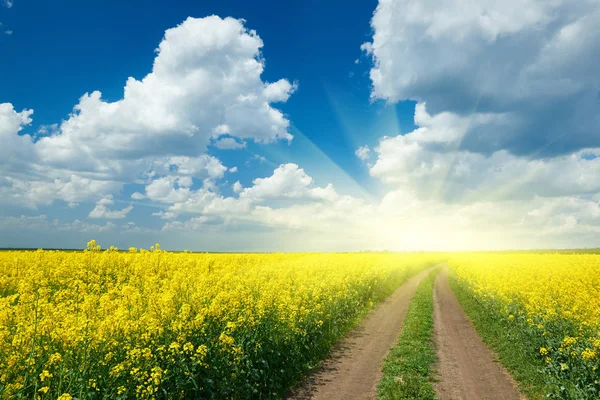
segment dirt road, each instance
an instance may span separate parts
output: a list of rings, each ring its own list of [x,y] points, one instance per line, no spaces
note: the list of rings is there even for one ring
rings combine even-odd
[[[430,270],[427,270],[408,280],[381,304],[376,307],[359,325],[356,329],[338,343],[329,359],[305,381],[303,385],[287,397],[287,399],[342,400],[367,400],[376,398],[376,386],[381,377],[381,364],[389,349],[396,343],[410,301],[419,283]]]
[[[434,337],[436,341],[439,361],[435,368],[438,372],[438,382],[434,384],[438,397],[443,400],[449,399],[478,400],[516,400],[524,398],[519,392],[510,375],[495,361],[495,355],[483,342],[466,316],[457,299],[448,284],[447,272],[443,270],[436,279],[434,294]]]

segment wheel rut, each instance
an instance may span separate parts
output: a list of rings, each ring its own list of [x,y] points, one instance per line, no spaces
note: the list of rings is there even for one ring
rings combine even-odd
[[[461,306],[449,285],[447,272],[445,269],[439,273],[435,283],[434,296],[434,338],[436,343],[438,358],[438,362],[435,368],[438,380],[434,385],[438,397],[443,400],[517,400],[527,398],[519,392],[514,381],[507,371],[496,361],[496,356],[484,343],[465,314]]]
[[[355,329],[335,346],[330,357],[295,390],[286,397],[286,399],[303,400],[311,399],[316,400],[368,400],[376,398],[376,386],[382,376],[381,369],[382,362],[389,350],[396,342],[402,327],[409,303],[419,283],[432,269],[427,269],[408,280],[366,316]]]

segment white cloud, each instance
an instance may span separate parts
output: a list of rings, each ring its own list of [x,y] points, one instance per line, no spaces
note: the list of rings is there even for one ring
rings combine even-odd
[[[505,129],[499,129],[495,124],[482,124],[476,129],[470,128],[462,144],[463,148],[482,153],[503,149],[520,156],[537,151],[545,155],[562,154],[588,147],[600,147],[600,136],[594,134],[600,122],[597,95],[600,85],[600,77],[594,66],[600,64],[600,3],[593,1],[562,0],[542,2],[536,0],[478,1],[439,0],[423,2],[404,0],[380,0],[371,22],[373,39],[361,48],[374,59],[374,65],[369,74],[373,85],[372,96],[393,102],[408,99],[426,103],[432,116],[445,111],[466,116],[475,112],[489,114],[506,114]]]
[[[312,182],[312,177],[308,176],[304,171],[295,164],[284,164],[275,169],[272,176],[264,178],[258,178],[253,181],[253,186],[245,189],[239,196],[254,199],[274,198],[283,197],[302,197],[306,189]]]
[[[255,31],[246,29],[242,20],[211,16],[204,18],[189,18],[177,27],[167,30],[158,48],[151,72],[142,79],[129,78],[125,85],[122,99],[112,102],[104,100],[100,91],[84,94],[67,119],[51,128],[41,128],[33,142],[29,135],[18,135],[19,131],[31,123],[31,110],[16,112],[11,104],[0,104],[0,136],[4,144],[0,151],[3,161],[0,171],[4,176],[0,189],[4,199],[20,200],[26,198],[28,205],[49,204],[56,199],[71,201],[95,201],[122,188],[124,184],[145,181],[161,175],[181,177],[180,186],[191,186],[193,178],[217,180],[228,170],[214,157],[203,154],[208,144],[222,134],[229,134],[230,140],[221,139],[221,145],[232,145],[231,140],[241,146],[248,140],[263,142],[293,139],[288,130],[289,122],[282,112],[271,106],[271,102],[287,100],[296,87],[284,79],[271,84],[261,80],[265,62],[260,53],[263,43]],[[84,180],[91,182],[87,192],[69,196],[61,196],[61,185]]]
[[[226,150],[235,149],[239,149],[244,148],[246,147],[246,143],[242,141],[240,142],[235,139],[236,138],[228,137],[218,139],[215,143],[215,146],[220,149]]]
[[[165,220],[170,220],[176,218],[177,216],[175,213],[167,211],[160,211],[152,214],[153,216],[157,216]]]
[[[228,221],[235,219],[260,223],[256,218],[250,216],[251,211],[259,205],[284,200],[306,202],[336,202],[340,197],[330,183],[324,187],[313,186],[313,178],[307,175],[303,169],[294,164],[283,164],[274,170],[272,176],[254,179],[252,187],[243,188],[239,181],[233,184],[232,189],[239,197],[224,197],[218,194],[211,188],[204,187],[196,190],[178,187],[176,178],[160,178],[153,181],[146,189],[148,198],[165,203],[171,203],[167,210],[169,218],[188,213],[216,216]],[[165,212],[155,214],[164,218]]]
[[[7,8],[12,8],[13,4],[13,0],[3,0],[2,2],[3,6],[5,6]]]
[[[360,147],[355,151],[355,154],[360,160],[365,161],[369,159],[370,155],[370,150],[369,146],[365,145]]]
[[[213,129],[214,134],[217,135],[229,134],[230,132],[230,128],[229,126],[225,124],[220,124],[222,125],[219,125]]]
[[[331,185],[325,188],[311,187],[314,179],[307,175],[303,169],[299,168],[297,164],[289,163],[281,165],[275,169],[272,176],[265,178],[258,178],[253,181],[253,186],[245,189],[240,193],[240,198],[250,199],[253,201],[260,201],[266,199],[289,198],[315,198],[320,199],[324,198],[328,199],[336,196],[335,191]]]
[[[22,229],[47,229],[49,226],[49,222],[46,215],[42,215],[36,216],[29,216],[21,215],[20,217],[10,216],[0,216],[0,227],[4,230],[9,230],[18,227]]]
[[[595,177],[600,176],[600,149],[588,149],[565,155],[541,159],[519,157],[502,150],[486,155],[459,149],[461,139],[468,126],[476,126],[499,116],[474,115],[469,118],[459,117],[447,112],[433,117],[428,115],[424,105],[416,105],[415,123],[424,124],[409,134],[383,138],[375,149],[378,158],[370,169],[370,174],[393,186],[416,192],[423,198],[437,197],[449,201],[475,201],[514,198],[530,199],[535,196],[554,197],[593,194],[600,191],[600,181]]]
[[[106,101],[98,90],[84,95],[63,123],[45,126],[31,135],[23,134],[31,123],[32,110],[16,111],[10,103],[0,104],[0,201],[31,207],[50,205],[56,199],[72,207],[79,203],[96,203],[88,217],[123,219],[133,208],[113,209],[118,193],[129,192],[128,184],[144,185],[143,193],[135,192],[130,198],[161,209],[152,215],[164,220],[165,238],[195,232],[235,230],[237,243],[250,243],[255,231],[291,232],[298,241],[339,249],[340,242],[366,248],[429,249],[524,247],[596,243],[600,230],[600,141],[592,134],[600,123],[597,111],[598,72],[588,66],[597,65],[599,15],[596,2],[469,2],[464,11],[453,1],[412,2],[401,0],[381,0],[373,19],[374,39],[361,47],[376,62],[370,73],[374,97],[393,102],[404,99],[418,100],[414,120],[418,128],[407,134],[381,138],[377,146],[357,148],[355,155],[368,164],[370,175],[384,183],[384,195],[379,201],[341,194],[331,183],[321,186],[297,164],[274,165],[273,173],[253,180],[245,189],[239,181],[232,184],[233,196],[220,195],[226,172],[237,172],[206,152],[207,148],[234,149],[252,145],[247,143],[291,140],[288,118],[272,104],[287,101],[299,86],[285,79],[267,82],[261,78],[265,63],[261,55],[262,40],[240,20],[215,17],[189,19],[164,34],[150,73],[140,80],[128,78],[120,101]],[[143,232],[139,226],[50,221],[43,217],[0,217],[4,232],[11,232],[11,227],[82,232]],[[245,163],[274,164],[257,153]],[[569,143],[561,142],[560,135],[567,135]]]
[[[13,31],[11,30],[6,30],[3,32],[7,35],[11,36],[13,33]]]
[[[204,178],[208,177],[214,179],[222,178],[228,167],[223,166],[220,161],[215,157],[204,154],[198,157],[178,156],[168,157],[164,159],[159,159],[154,162],[154,171],[158,174],[168,174],[180,176],[186,176],[200,178]]]
[[[476,198],[452,202],[433,196],[424,196],[418,182],[429,181],[427,173],[419,179],[407,178],[403,185],[390,181],[390,190],[380,201],[371,204],[362,199],[345,195],[338,195],[331,184],[324,187],[314,187],[313,179],[295,164],[284,164],[275,169],[270,177],[256,179],[251,187],[242,189],[241,184],[234,184],[234,192],[240,192],[238,197],[223,197],[202,188],[194,192],[184,201],[168,207],[169,219],[187,213],[215,219],[210,229],[221,229],[230,224],[235,224],[236,229],[247,229],[252,226],[268,227],[276,231],[292,230],[306,244],[328,235],[336,246],[342,241],[370,248],[389,248],[398,250],[433,249],[489,249],[543,247],[543,243],[552,243],[556,246],[590,245],[596,238],[600,224],[598,200],[586,200],[575,195],[557,194],[552,198],[543,197],[530,190],[525,195],[527,200],[502,196],[488,200]],[[207,229],[192,217],[185,229],[185,222],[166,223],[164,230],[194,230]],[[495,189],[480,180],[481,191]],[[581,232],[576,240],[568,233]],[[431,143],[420,137],[418,143]],[[203,225],[208,219],[201,219]]]
[[[239,181],[236,181],[232,186],[234,193],[240,193],[243,189],[243,187]]]
[[[33,151],[34,145],[29,135],[18,135],[24,128],[31,124],[33,111],[26,109],[18,113],[10,103],[0,103],[0,140],[3,144],[0,147],[0,156],[3,161],[0,165],[0,172],[4,172],[5,177],[8,173],[22,170],[23,164],[27,164],[34,156]]]
[[[268,84],[265,86],[264,93],[265,97],[271,102],[285,102],[289,99],[290,95],[296,91],[298,87],[297,81],[292,84],[286,79],[281,79],[274,83]]]
[[[188,188],[192,187],[193,183],[193,181],[192,177],[188,176],[184,176],[178,178],[177,182],[179,186],[184,188]]]
[[[62,178],[56,178],[52,180],[41,180],[29,177],[17,178],[10,177],[0,178],[0,201],[9,202],[29,207],[35,207],[39,205],[49,205],[55,200],[60,200],[70,203],[74,203],[96,201],[100,198],[110,193],[113,193],[121,189],[122,184],[118,182],[95,180],[81,177],[73,174],[71,175],[64,174]]]
[[[86,222],[83,222],[79,220],[75,220],[73,223],[64,225],[59,228],[62,230],[67,230],[88,233],[93,232],[91,233],[109,232],[115,230],[117,227],[113,222],[107,222],[103,225],[90,224]]]
[[[189,18],[180,25],[167,31],[158,48],[152,71],[140,81],[129,77],[124,90],[124,98],[116,102],[105,102],[98,91],[83,96],[69,119],[61,124],[61,135],[40,139],[39,145],[41,156],[46,162],[61,165],[74,159],[76,151],[83,151],[94,158],[106,157],[121,159],[140,158],[156,154],[177,153],[182,156],[204,151],[215,132],[226,132],[241,139],[250,138],[260,141],[292,138],[287,130],[289,123],[280,111],[270,106],[270,99],[263,93],[265,84],[260,77],[265,66],[259,56],[263,42],[254,31],[247,30],[239,20],[212,16],[198,19]]]
[[[445,0],[414,2],[407,0],[380,0],[372,20],[373,39],[360,48],[375,61],[370,73],[373,98],[395,102],[408,99],[417,101],[414,121],[418,128],[408,134],[382,138],[374,149],[376,161],[369,165],[371,175],[381,180],[388,190],[381,203],[375,219],[386,218],[381,230],[412,245],[422,242],[445,244],[434,232],[439,232],[450,241],[473,247],[524,247],[588,245],[597,240],[600,224],[597,217],[600,192],[600,136],[595,135],[600,119],[597,94],[600,87],[600,75],[591,67],[600,63],[600,29],[600,3],[559,0],[551,2],[523,1],[488,2]],[[411,236],[390,228],[395,218]]]
[[[192,218],[184,222],[178,221],[169,222],[164,225],[162,229],[164,231],[196,231],[205,229],[206,227],[205,223],[207,222],[208,218],[204,216]]]
[[[96,219],[102,218],[109,219],[123,219],[134,208],[131,205],[120,210],[110,210],[109,207],[114,204],[113,195],[107,195],[101,199],[97,202],[95,208],[89,213],[88,217]]]
[[[45,214],[37,216],[29,216],[21,215],[20,217],[8,216],[0,216],[0,228],[7,231],[26,230],[45,231],[52,230],[82,232],[107,232],[115,229],[116,225],[109,221],[103,225],[91,224],[77,219],[71,222],[61,222],[57,219],[49,220]]]
[[[179,185],[179,178],[175,177],[162,177],[152,181],[151,183],[146,186],[146,197],[154,201],[169,203],[177,203],[186,201],[191,196],[192,192],[187,185]]]
[[[251,165],[253,161],[258,161],[260,165],[261,164],[269,162],[264,156],[260,156],[259,154],[254,154],[253,156],[246,161],[246,166],[250,166]]]

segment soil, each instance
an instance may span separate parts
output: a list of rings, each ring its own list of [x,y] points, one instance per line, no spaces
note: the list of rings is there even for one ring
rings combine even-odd
[[[390,348],[396,343],[411,299],[419,283],[431,270],[421,272],[408,280],[383,302],[368,314],[354,330],[337,344],[327,360],[303,382],[301,386],[288,395],[286,399],[343,400],[367,400],[376,398],[376,386],[382,376],[381,365]]]
[[[438,397],[443,400],[449,399],[480,400],[517,400],[526,398],[518,390],[512,377],[496,361],[497,357],[484,343],[465,314],[456,297],[449,286],[447,272],[443,269],[436,279],[434,294],[434,336],[437,348],[438,362],[435,368],[439,381],[434,384]]]

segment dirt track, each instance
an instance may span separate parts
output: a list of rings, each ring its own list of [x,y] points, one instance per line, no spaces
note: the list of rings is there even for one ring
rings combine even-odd
[[[510,375],[495,361],[495,355],[483,342],[466,316],[448,283],[447,271],[440,271],[435,283],[434,298],[434,335],[437,347],[439,361],[435,368],[438,372],[439,381],[434,386],[440,399],[489,400],[508,400],[526,398],[519,393]]]
[[[408,280],[381,304],[374,309],[353,331],[336,346],[330,358],[326,360],[322,366],[305,381],[303,385],[287,397],[287,399],[344,400],[367,400],[376,398],[376,386],[381,377],[380,365],[390,349],[396,342],[402,326],[409,303],[419,283],[430,270],[427,270]]]

